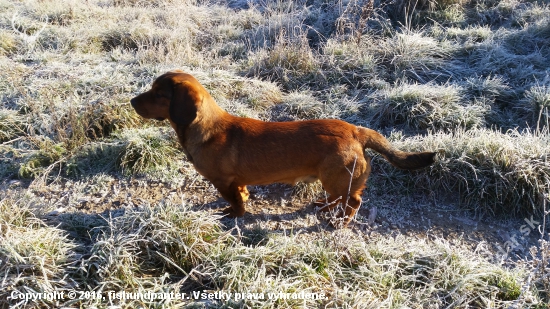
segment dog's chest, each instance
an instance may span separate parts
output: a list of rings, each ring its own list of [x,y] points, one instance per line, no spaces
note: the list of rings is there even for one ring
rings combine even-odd
[[[194,161],[192,155],[184,148],[183,147],[183,151],[186,156],[188,161],[192,163],[194,163]]]

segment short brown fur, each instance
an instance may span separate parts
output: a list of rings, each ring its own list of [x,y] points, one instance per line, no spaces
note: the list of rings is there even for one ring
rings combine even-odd
[[[131,104],[141,117],[161,120],[168,119],[174,129],[185,152],[199,173],[212,182],[231,206],[224,211],[231,217],[244,215],[246,201],[250,195],[245,185],[258,185],[278,182],[293,184],[299,181],[311,182],[320,179],[329,197],[328,201],[317,201],[324,206],[321,211],[332,210],[344,198],[348,199],[344,212],[339,214],[346,226],[361,205],[361,196],[371,170],[369,157],[365,155],[364,148],[370,148],[380,153],[394,166],[404,169],[416,169],[428,166],[434,162],[435,152],[408,153],[395,150],[383,136],[374,130],[356,126],[340,120],[316,120],[285,122],[268,122],[233,116],[221,109],[207,91],[193,76],[178,70],[163,74],[155,80],[150,90],[132,99]]]

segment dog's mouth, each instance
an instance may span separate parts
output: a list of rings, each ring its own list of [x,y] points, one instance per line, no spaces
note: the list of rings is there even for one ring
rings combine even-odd
[[[152,115],[149,115],[148,112],[144,111],[139,108],[135,106],[133,106],[134,109],[137,114],[144,118],[149,119],[154,119],[160,121],[162,121],[166,119],[166,117],[158,116],[160,117],[152,117]]]

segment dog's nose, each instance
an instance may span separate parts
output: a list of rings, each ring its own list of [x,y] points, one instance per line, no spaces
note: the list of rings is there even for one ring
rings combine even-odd
[[[137,103],[136,98],[132,98],[130,101],[130,102],[132,106],[132,107],[136,107],[135,106]]]

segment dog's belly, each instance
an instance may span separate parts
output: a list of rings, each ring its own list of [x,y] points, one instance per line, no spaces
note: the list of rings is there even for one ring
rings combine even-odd
[[[308,176],[304,176],[296,178],[293,182],[294,184],[298,182],[312,183],[318,180],[318,177],[314,175],[310,175]]]
[[[294,185],[299,182],[311,183],[317,181],[318,177],[312,173],[306,173],[302,174],[290,173],[286,174],[283,173],[279,174],[262,174],[261,176],[241,177],[236,177],[235,181],[240,184],[245,185],[266,185],[274,183],[283,183],[287,184]]]

